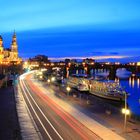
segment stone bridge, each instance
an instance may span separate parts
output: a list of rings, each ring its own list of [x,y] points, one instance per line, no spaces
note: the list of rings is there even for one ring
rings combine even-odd
[[[117,64],[105,63],[94,63],[90,64],[82,63],[74,63],[76,64],[69,63],[61,65],[58,63],[53,64],[55,65],[51,65],[47,67],[50,68],[57,67],[61,68],[65,76],[66,75],[68,70],[70,74],[72,73],[76,73],[76,70],[86,70],[84,71],[88,74],[90,74],[90,71],[93,69],[105,69],[109,71],[109,78],[112,80],[114,80],[116,76],[116,72],[118,68],[127,68],[125,69],[129,71],[133,73],[131,74],[135,74],[140,73],[140,66],[136,66],[138,65],[136,63],[128,64],[123,64],[115,63]]]

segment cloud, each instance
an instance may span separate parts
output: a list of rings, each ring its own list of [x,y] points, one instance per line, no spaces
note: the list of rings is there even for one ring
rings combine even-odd
[[[82,59],[91,58],[96,60],[100,60],[113,59],[120,59],[129,57],[127,56],[115,56],[111,55],[113,56],[92,56],[88,57],[90,56],[78,57],[53,57],[48,59],[53,60],[65,60],[66,58],[71,59]]]

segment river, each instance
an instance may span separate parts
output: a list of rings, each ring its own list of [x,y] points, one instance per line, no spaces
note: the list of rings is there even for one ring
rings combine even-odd
[[[118,80],[120,81],[120,83],[130,95],[128,98],[128,104],[130,109],[133,114],[140,115],[140,78],[136,77],[131,77],[133,76],[129,77],[128,79],[122,79]]]

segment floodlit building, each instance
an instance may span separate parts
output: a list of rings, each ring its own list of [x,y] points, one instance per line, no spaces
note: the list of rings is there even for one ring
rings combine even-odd
[[[3,43],[3,39],[1,35],[0,38],[0,63],[3,64],[13,63],[13,62],[18,64],[21,63],[22,59],[18,56],[18,47],[17,42],[16,33],[14,32],[12,39],[11,47],[7,49],[5,47],[4,49]]]

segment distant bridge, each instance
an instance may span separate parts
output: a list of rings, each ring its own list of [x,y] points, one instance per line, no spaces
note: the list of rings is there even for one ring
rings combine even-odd
[[[56,67],[61,68],[64,72],[64,74],[66,74],[68,70],[70,74],[72,73],[76,73],[77,70],[85,70],[86,75],[87,74],[90,74],[90,71],[93,69],[105,69],[109,71],[109,75],[110,79],[113,79],[111,80],[115,79],[116,75],[116,73],[117,69],[122,68],[127,68],[125,69],[129,71],[133,73],[131,74],[136,74],[140,73],[140,65],[139,65],[136,63],[121,64],[119,63],[89,63],[91,64],[83,63],[60,63],[56,62],[58,63],[51,63],[50,65],[46,65],[47,68],[52,68]]]

